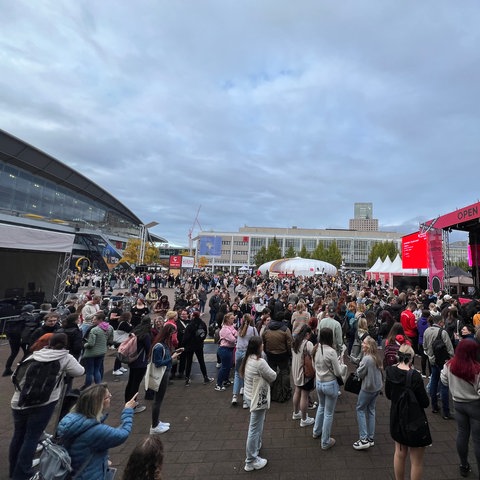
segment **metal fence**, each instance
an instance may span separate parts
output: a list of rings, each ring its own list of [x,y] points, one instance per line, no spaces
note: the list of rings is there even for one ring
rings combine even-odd
[[[15,320],[19,318],[18,314],[17,316],[4,317],[0,318],[0,339],[6,339],[5,328],[6,330],[6,325],[8,321]]]

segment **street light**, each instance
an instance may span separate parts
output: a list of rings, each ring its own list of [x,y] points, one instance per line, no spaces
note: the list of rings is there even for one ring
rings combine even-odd
[[[147,224],[143,225],[145,224],[140,225],[140,244],[139,259],[139,263],[140,265],[144,263],[145,251],[148,232],[148,229],[156,226],[160,224],[156,221],[152,221]]]

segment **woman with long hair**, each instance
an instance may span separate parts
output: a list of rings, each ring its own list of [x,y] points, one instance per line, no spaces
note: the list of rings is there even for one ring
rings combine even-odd
[[[399,347],[398,354],[398,363],[387,367],[386,372],[385,393],[387,398],[391,400],[390,419],[390,433],[395,443],[394,464],[395,480],[402,480],[405,478],[406,460],[409,454],[411,464],[410,477],[411,480],[421,480],[423,473],[423,462],[425,447],[431,443],[431,438],[426,437],[420,440],[413,445],[411,441],[405,439],[399,427],[399,422],[396,405],[400,397],[405,390],[407,381],[407,375],[411,375],[410,383],[410,387],[413,392],[420,407],[423,409],[427,408],[429,404],[429,399],[420,373],[413,368],[412,364],[415,354],[413,349],[409,344],[404,344]]]
[[[108,463],[108,449],[120,445],[126,441],[131,431],[137,393],[126,403],[121,415],[121,425],[116,428],[105,424],[106,417],[105,410],[109,409],[112,396],[106,384],[95,384],[82,391],[72,411],[65,416],[58,425],[57,434],[66,445],[71,458],[75,480],[106,480],[110,474]]]
[[[292,315],[291,321],[292,323],[292,336],[296,336],[300,331],[303,326],[308,324],[308,322],[310,319],[310,313],[308,312],[306,304],[303,300],[299,300],[296,306],[295,312]]]
[[[123,475],[122,480],[162,480],[161,471],[164,457],[163,452],[163,445],[159,435],[148,435],[139,442],[131,453],[128,459]]]
[[[138,326],[141,322],[143,317],[149,313],[149,309],[145,303],[144,299],[140,296],[138,296],[136,303],[131,309],[132,318],[131,321],[132,326],[134,327]]]
[[[480,469],[480,364],[479,360],[480,346],[475,340],[466,339],[459,342],[455,350],[454,357],[445,364],[441,373],[441,382],[448,387],[454,401],[457,430],[456,448],[460,461],[460,474],[465,478],[471,470],[468,460],[468,448],[470,433],[472,434],[475,455],[478,467]]]
[[[232,400],[231,402],[234,407],[238,404],[238,395],[242,393],[243,389],[243,380],[240,375],[239,370],[246,352],[249,340],[253,336],[258,336],[258,333],[254,325],[254,321],[251,315],[247,313],[243,315],[240,327],[238,331],[238,334],[235,353],[235,374],[234,379]],[[246,404],[244,401],[244,406],[246,409]]]
[[[316,387],[319,403],[315,419],[315,423],[313,429],[313,438],[322,438],[322,449],[326,450],[334,446],[336,442],[331,436],[331,431],[336,403],[339,393],[339,388],[337,377],[344,377],[347,368],[346,365],[341,366],[339,362],[336,350],[333,347],[333,331],[329,328],[321,328],[319,335],[319,342],[313,353],[316,376]]]
[[[368,336],[368,323],[366,318],[363,314],[363,316],[359,316],[356,322],[357,326],[355,330],[354,341],[353,345],[351,350],[350,359],[355,365],[359,365],[364,355],[362,345],[363,340]]]
[[[171,338],[175,332],[175,327],[171,324],[166,324],[152,342],[152,348],[150,353],[151,361],[157,368],[165,366],[166,368],[158,389],[155,393],[152,408],[152,422],[150,430],[150,434],[160,434],[164,433],[170,429],[170,423],[164,423],[159,420],[160,414],[160,409],[166,392],[170,376],[170,372],[172,365],[172,361],[178,358],[184,349],[180,349],[172,353],[171,352],[170,344]]]
[[[405,344],[407,345],[411,345],[410,341],[409,341],[404,332],[403,327],[400,322],[394,322],[387,336],[385,343],[383,364],[384,368],[394,365],[398,362],[397,354],[401,345]]]
[[[263,348],[263,343],[261,337],[257,336],[252,336],[249,341],[247,347],[239,372],[244,380],[244,398],[250,408],[250,419],[246,445],[246,458],[244,470],[249,471],[258,470],[263,468],[267,465],[267,460],[259,456],[262,442],[263,429],[267,410],[269,407],[268,394],[265,395],[265,401],[255,405],[252,402],[255,390],[262,383],[268,385],[276,379],[276,373],[271,369],[266,361],[262,356]]]
[[[140,324],[132,330],[131,334],[136,335],[137,339],[137,352],[139,355],[134,361],[128,364],[129,372],[129,376],[124,395],[126,402],[136,394],[139,390],[140,385],[145,375],[148,363],[149,354],[152,342],[151,331],[151,319],[148,315],[143,317]],[[141,413],[146,409],[145,405],[136,404],[135,409],[135,413]]]
[[[231,384],[229,380],[230,371],[233,363],[233,353],[237,339],[237,332],[233,324],[234,320],[234,316],[233,313],[226,313],[223,319],[223,323],[219,333],[219,345],[217,353],[220,360],[221,366],[217,378],[217,383],[215,389],[217,391],[224,391],[226,386]]]
[[[305,355],[311,358],[314,347],[310,340],[312,332],[311,328],[307,325],[303,325],[298,333],[294,338],[292,344],[292,374],[295,387],[293,398],[293,410],[292,419],[296,420],[300,420],[300,426],[305,427],[314,423],[315,419],[308,416],[309,392],[314,389],[315,381],[314,376],[308,378],[305,374]]]
[[[374,445],[375,425],[375,414],[376,400],[383,386],[382,369],[382,363],[378,355],[376,341],[372,338],[368,336],[362,340],[363,357],[357,369],[356,374],[362,381],[361,389],[358,398],[356,407],[359,432],[359,440],[353,444],[353,449],[360,450],[366,449]]]

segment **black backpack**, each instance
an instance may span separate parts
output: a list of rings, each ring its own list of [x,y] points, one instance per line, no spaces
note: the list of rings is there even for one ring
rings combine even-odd
[[[60,360],[55,360],[48,362],[41,362],[30,358],[28,358],[18,365],[12,377],[12,381],[20,394],[18,402],[18,407],[33,407],[47,403],[54,389],[59,386],[62,379],[62,375],[60,375]],[[21,382],[25,378],[23,386],[20,386]]]
[[[433,353],[435,357],[435,365],[439,367],[439,368],[443,368],[444,364],[451,358],[448,352],[447,347],[442,337],[443,328],[439,328],[437,336],[435,340],[433,341],[432,346]]]
[[[392,409],[393,418],[391,418],[392,436],[396,441],[410,447],[422,447],[432,443],[428,422],[424,411],[418,402],[414,392],[411,387],[411,380],[414,369],[410,369],[407,373],[405,387],[398,398]]]

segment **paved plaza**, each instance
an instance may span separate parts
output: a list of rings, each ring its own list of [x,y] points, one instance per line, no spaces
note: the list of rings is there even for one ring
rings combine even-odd
[[[298,421],[292,421],[292,401],[283,404],[273,403],[267,415],[263,437],[262,456],[268,459],[268,464],[262,471],[244,472],[245,445],[249,416],[248,410],[231,406],[231,387],[224,392],[214,391],[214,384],[203,385],[198,364],[194,364],[192,385],[186,388],[183,381],[177,379],[168,388],[161,412],[161,420],[171,423],[171,430],[162,435],[165,452],[163,478],[167,480],[190,480],[199,479],[218,480],[229,479],[233,476],[254,476],[265,480],[310,479],[347,479],[384,480],[393,479],[393,454],[394,446],[389,434],[389,402],[383,395],[378,397],[375,446],[365,451],[355,451],[351,445],[359,438],[355,412],[356,396],[343,391],[337,403],[332,434],[337,442],[334,448],[324,452],[320,447],[320,441],[312,438],[312,427],[301,428]],[[434,445],[426,449],[424,479],[460,479],[455,443],[455,421],[445,420],[427,410]],[[9,406],[13,388],[10,378],[1,377],[0,382],[0,420],[3,427],[0,434],[0,479],[8,479],[8,446],[14,429]],[[150,431],[151,402],[143,400],[144,394],[141,390],[140,400],[147,405],[147,410],[134,416],[133,430],[126,443],[110,451],[111,462],[118,468],[117,480],[121,480],[121,474],[129,454],[137,442]],[[113,395],[110,414],[107,423],[116,427],[124,402],[124,390],[128,374],[118,378],[112,375],[114,352],[110,350],[105,360],[105,379]],[[215,357],[216,345],[210,343],[205,346],[207,368],[210,376],[216,376]],[[0,361],[3,367],[9,351],[7,342],[0,339]],[[478,478],[477,466],[473,464],[471,478]],[[75,386],[81,385],[83,379],[77,379]],[[473,452],[469,462],[474,463]],[[310,410],[311,417],[316,413]]]

